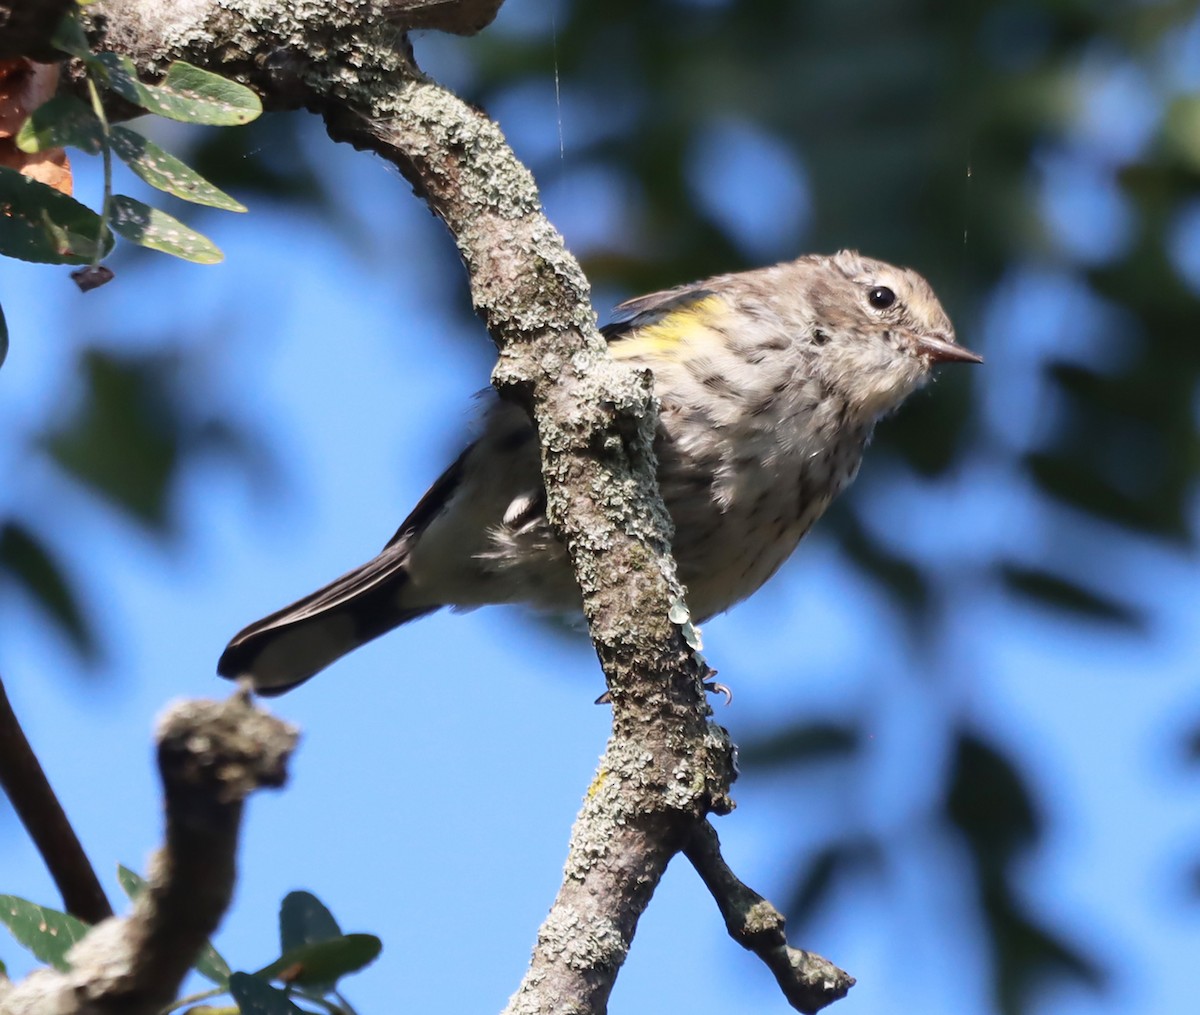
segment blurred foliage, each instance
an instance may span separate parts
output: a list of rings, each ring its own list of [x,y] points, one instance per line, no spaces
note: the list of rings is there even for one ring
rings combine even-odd
[[[188,458],[210,451],[248,453],[247,440],[233,423],[212,412],[187,390],[192,364],[186,355],[156,353],[121,356],[88,348],[82,358],[83,397],[72,414],[67,414],[43,440],[49,455],[73,479],[97,493],[147,527],[166,535],[172,518],[170,495]]]
[[[36,535],[20,522],[11,521],[0,527],[0,577],[24,590],[66,637],[75,650],[85,659],[94,660],[98,651],[97,636],[59,562]]]
[[[92,349],[86,354],[82,365],[86,396],[71,417],[46,439],[47,450],[59,465],[78,480],[107,497],[148,527],[161,528],[167,521],[169,485],[186,451],[186,428],[171,397],[170,364],[152,358],[122,361]]]
[[[1195,340],[1198,279],[1180,259],[1181,234],[1200,193],[1200,72],[1186,73],[1185,51],[1200,63],[1200,29],[1194,0],[1096,3],[1084,0],[718,2],[557,0],[553,19],[533,4],[507,6],[489,31],[457,46],[456,88],[500,119],[555,209],[557,195],[602,182],[598,225],[583,212],[575,247],[596,286],[626,296],[811,250],[851,247],[916,267],[934,281],[965,343],[997,363],[986,398],[980,373],[947,370],[934,397],[915,399],[882,429],[854,494],[821,526],[846,558],[885,595],[913,638],[890,649],[936,679],[935,650],[963,594],[985,589],[1056,616],[1138,632],[1148,620],[1113,548],[1149,541],[1176,554],[1194,554],[1200,347]],[[1031,1011],[1033,991],[1049,978],[1100,987],[1096,957],[1055,929],[1020,890],[1021,861],[1039,848],[1053,815],[1040,805],[1036,779],[948,703],[943,791],[911,820],[967,851],[989,949],[995,1008],[1005,1014]],[[172,488],[190,458],[218,440],[237,447],[236,428],[190,401],[176,364],[160,358],[122,360],[93,351],[83,359],[84,396],[43,444],[63,469],[144,526],[169,533]],[[908,483],[938,512],[938,490],[981,461],[999,480],[1028,492],[1042,547],[1034,561],[981,528],[980,543],[950,567],[926,560],[871,512],[883,487]],[[254,205],[255,191],[338,224],[337,188],[305,154],[303,118],[276,115],[238,131],[211,132],[189,158],[205,176]],[[843,880],[887,878],[892,839],[848,815],[847,825],[797,863],[792,916],[815,919]],[[28,525],[15,518],[0,529],[0,574],[33,594],[82,651],[98,642],[54,553]],[[870,751],[855,722],[839,718],[782,727],[742,750],[744,767],[866,766]],[[1101,218],[1062,211],[1084,189]],[[536,118],[531,93],[559,97]],[[757,208],[755,215],[729,215],[729,199]],[[557,115],[563,143],[546,143]]]
[[[132,523],[166,541],[177,536],[174,491],[185,469],[204,454],[220,454],[261,474],[268,467],[254,437],[241,431],[239,423],[206,403],[195,378],[202,373],[196,351],[113,352],[88,345],[80,351],[76,397],[65,399],[44,432],[35,436],[35,446],[70,484],[98,496]],[[103,631],[96,630],[71,570],[71,558],[55,544],[70,537],[69,528],[56,532],[46,519],[17,502],[0,509],[0,585],[19,589],[51,623],[83,663],[96,664],[104,658]]]
[[[946,803],[948,817],[964,838],[976,868],[978,893],[983,916],[990,926],[998,1010],[1009,1015],[1027,1010],[1036,997],[1035,992],[1045,978],[1070,977],[1092,987],[1101,987],[1105,981],[1097,965],[1036,923],[1015,892],[1015,865],[1036,842],[1043,822],[1021,776],[1007,758],[974,736],[965,732],[960,738],[950,767],[952,778]]]
[[[850,727],[833,723],[819,722],[783,727],[771,735],[761,737],[739,752],[740,762],[750,768],[766,770],[773,767],[794,765],[797,761],[812,762],[842,758],[853,755],[860,747],[858,731]]]
[[[82,356],[81,373],[85,392],[80,404],[44,438],[44,446],[54,461],[73,479],[109,500],[139,523],[165,535],[172,523],[170,495],[186,460],[207,450],[248,454],[248,439],[239,433],[235,424],[220,417],[189,393],[187,380],[193,365],[184,354],[158,353],[119,356],[92,348]]]
[[[1013,593],[1044,602],[1048,608],[1076,614],[1109,624],[1137,628],[1144,628],[1144,619],[1138,611],[1113,598],[1090,591],[1077,584],[1036,568],[1023,567],[1016,564],[1001,565],[1000,573],[1006,585]]]
[[[308,212],[336,213],[336,206],[329,192],[330,186],[307,157],[297,129],[301,121],[297,117],[276,113],[267,113],[244,129],[206,132],[196,137],[197,143],[190,154],[190,162],[201,175],[219,180],[224,185],[257,205],[266,198],[301,206]]]
[[[885,851],[881,842],[876,837],[862,836],[855,838],[835,839],[816,850],[803,865],[803,872],[787,902],[786,908],[792,935],[797,939],[803,940],[812,923],[828,905],[832,904],[835,890],[842,881],[869,878],[880,879],[884,872]]]

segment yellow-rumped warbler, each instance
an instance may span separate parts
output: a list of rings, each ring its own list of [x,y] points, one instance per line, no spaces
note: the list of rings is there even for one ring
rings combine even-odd
[[[700,622],[752,594],[776,571],[836,495],[853,480],[876,421],[928,380],[933,362],[981,362],[980,357],[956,344],[952,325],[928,283],[918,273],[844,251],[832,256],[814,255],[758,270],[724,276],[627,301],[603,330],[614,358],[652,369],[661,409],[656,445],[661,492],[675,524],[674,551],[692,617]],[[343,655],[399,625],[440,608],[523,601],[555,611],[580,600],[566,552],[548,527],[535,431],[522,409],[496,399],[487,412],[481,436],[438,479],[378,556],[316,592],[242,630],[228,645],[217,666],[224,677],[250,676],[260,693],[281,693],[307,679]]]

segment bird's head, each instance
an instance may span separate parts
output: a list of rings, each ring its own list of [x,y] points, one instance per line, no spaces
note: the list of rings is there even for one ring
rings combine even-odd
[[[983,358],[956,343],[953,326],[929,284],[919,273],[843,250],[835,255],[802,259],[792,264],[796,273],[792,289],[803,324],[802,340],[811,346],[812,369],[845,398],[855,412],[865,419],[875,419],[898,407],[905,398],[929,379],[933,364],[947,362],[981,363]]]

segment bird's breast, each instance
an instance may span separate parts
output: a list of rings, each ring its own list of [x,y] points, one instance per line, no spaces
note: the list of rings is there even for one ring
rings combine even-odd
[[[786,429],[758,427],[751,432],[723,435],[718,427],[695,432],[699,420],[668,413],[659,449],[661,489],[676,526],[674,551],[693,616],[699,620],[723,611],[752,594],[780,568],[833,499],[856,475],[868,434],[842,425],[825,426],[815,415]]]

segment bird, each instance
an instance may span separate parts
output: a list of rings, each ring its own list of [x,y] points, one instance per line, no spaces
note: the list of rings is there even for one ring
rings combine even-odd
[[[661,495],[674,523],[673,551],[691,619],[699,623],[750,596],[774,574],[837,495],[854,479],[876,424],[928,381],[936,363],[982,363],[982,357],[957,343],[952,324],[929,283],[918,272],[845,250],[829,255],[813,254],[764,268],[723,275],[625,301],[602,330],[614,359],[652,371],[660,412],[654,445]],[[547,523],[536,431],[524,409],[494,397],[483,416],[480,434],[433,484],[378,555],[324,587],[246,627],[231,639],[217,663],[220,676],[248,680],[259,694],[276,695],[292,689],[353,650],[404,624],[447,606],[460,609],[516,601],[556,613],[582,604],[565,548]]]

